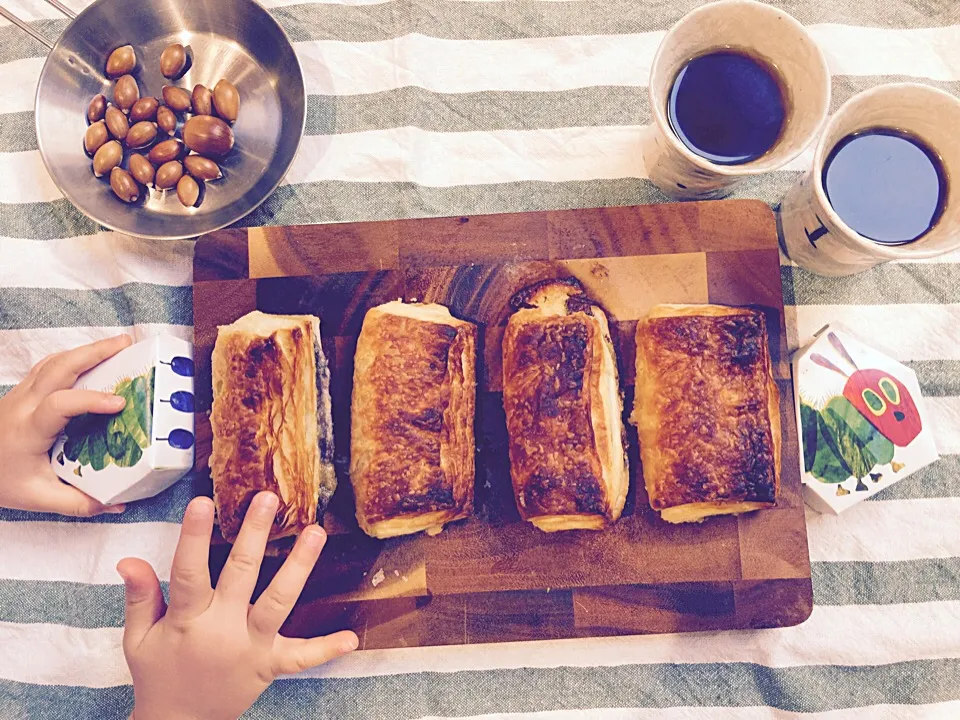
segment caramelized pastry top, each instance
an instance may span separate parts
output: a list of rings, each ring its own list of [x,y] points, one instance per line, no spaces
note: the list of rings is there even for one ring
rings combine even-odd
[[[637,408],[645,470],[648,464],[647,451],[657,458],[647,479],[652,507],[658,510],[688,503],[731,501],[775,502],[778,484],[777,451],[770,414],[770,363],[763,315],[753,310],[738,310],[736,314],[651,317],[638,325],[638,401],[642,394],[647,403]],[[653,383],[653,389],[642,390],[645,383]],[[776,399],[772,411],[777,412]],[[648,373],[654,377],[639,377]]]

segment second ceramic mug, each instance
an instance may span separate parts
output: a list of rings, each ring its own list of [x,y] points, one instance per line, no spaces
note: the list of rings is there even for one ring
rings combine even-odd
[[[791,16],[771,6],[749,0],[726,0],[703,6],[687,14],[667,33],[654,58],[649,85],[649,96],[653,123],[645,131],[643,153],[647,176],[667,195],[676,199],[713,199],[726,196],[746,177],[774,170],[798,156],[814,139],[826,119],[830,100],[830,74],[822,52],[800,23]],[[785,96],[787,112],[782,131],[774,146],[761,157],[743,164],[716,164],[693,152],[677,136],[669,124],[667,106],[673,84],[680,70],[692,59],[717,50],[732,50],[756,57],[770,65],[777,71]]]
[[[942,90],[919,84],[904,83],[883,85],[856,95],[841,106],[831,119],[817,144],[812,169],[804,174],[784,196],[780,209],[780,221],[784,251],[793,262],[820,275],[838,276],[854,274],[892,260],[923,260],[960,249],[960,187],[955,187],[956,178],[960,178],[960,100]],[[923,142],[939,159],[947,179],[943,210],[934,226],[913,242],[896,245],[885,245],[861,236],[844,222],[831,205],[824,186],[824,169],[830,153],[842,139],[849,135],[878,128],[905,132]]]

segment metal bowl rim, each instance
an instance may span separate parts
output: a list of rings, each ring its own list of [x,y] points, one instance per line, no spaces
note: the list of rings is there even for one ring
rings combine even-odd
[[[273,186],[255,203],[245,212],[227,222],[206,230],[201,234],[175,235],[148,235],[133,233],[127,230],[116,227],[97,218],[77,203],[69,191],[61,186],[54,175],[43,148],[39,125],[40,119],[40,90],[43,84],[51,56],[61,48],[62,40],[82,16],[104,0],[96,0],[76,15],[61,33],[48,53],[39,77],[35,94],[35,131],[39,151],[45,168],[53,183],[69,202],[85,216],[102,227],[133,237],[155,240],[189,240],[227,227],[247,216],[253,212],[271,197],[288,173],[299,151],[306,128],[307,104],[306,84],[300,59],[288,34],[267,9],[256,0],[242,0],[260,9],[280,32],[293,55],[303,91],[303,115],[299,132],[295,147],[288,164]]]

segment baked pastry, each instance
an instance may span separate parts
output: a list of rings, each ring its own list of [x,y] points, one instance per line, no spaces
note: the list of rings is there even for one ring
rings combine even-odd
[[[447,523],[467,517],[473,511],[475,467],[474,421],[476,398],[476,326],[453,317],[445,306],[434,304],[406,304],[396,300],[369,310],[364,319],[354,359],[350,475],[356,501],[356,516],[361,528],[372,537],[385,538],[425,531],[435,536]]]
[[[643,474],[650,504],[667,523],[696,522],[713,515],[737,514],[775,506],[779,487],[781,440],[778,390],[773,379],[764,315],[754,310],[713,305],[657,305],[636,328],[637,353],[635,402],[630,421],[638,427]]]
[[[281,502],[270,535],[270,541],[296,535],[305,527],[320,519],[336,487],[328,366],[321,348],[318,317],[306,315],[269,315],[255,310],[229,326],[220,327],[212,356],[213,404],[211,418],[213,441],[210,463],[218,521],[223,537],[233,543],[252,497],[261,490],[276,492]]]
[[[587,297],[578,280],[570,279],[543,282],[518,293],[511,301],[515,311],[508,321],[503,340],[503,399],[507,422],[511,474],[519,515],[543,531],[603,528],[620,518],[629,486],[629,479],[617,361],[604,311]]]

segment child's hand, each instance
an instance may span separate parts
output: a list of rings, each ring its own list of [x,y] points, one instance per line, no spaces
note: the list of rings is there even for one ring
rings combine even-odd
[[[156,574],[145,561],[127,557],[117,565],[126,587],[126,619],[123,646],[133,679],[135,698],[134,720],[234,720],[247,710],[278,675],[296,673],[348,653],[358,646],[358,637],[349,630],[314,639],[291,639],[279,635],[279,630],[297,600],[326,540],[323,530],[314,524],[303,531],[283,566],[255,604],[250,603],[278,502],[276,495],[265,491],[255,496],[214,591],[212,587],[207,563],[215,510],[210,498],[196,498],[188,505],[171,569],[169,607],[165,605]]]
[[[106,512],[122,512],[123,506],[105,506],[57,477],[50,465],[49,451],[70,418],[86,413],[113,414],[121,411],[125,403],[123,398],[109,393],[72,389],[79,376],[130,345],[131,338],[122,335],[47,357],[39,362],[22,382],[0,399],[0,507],[77,516],[90,516]]]

